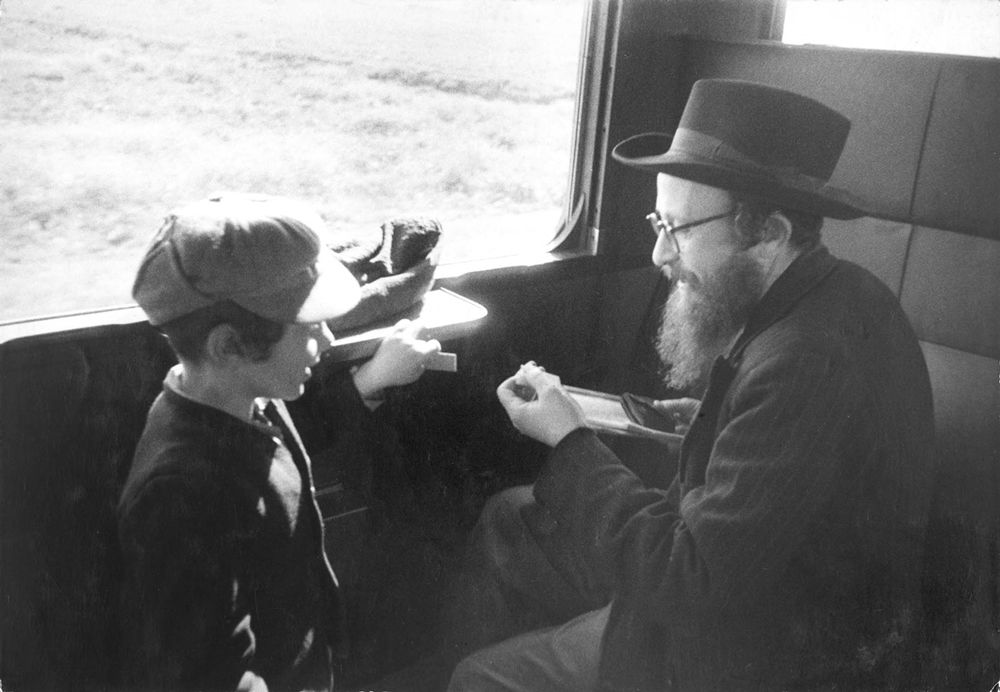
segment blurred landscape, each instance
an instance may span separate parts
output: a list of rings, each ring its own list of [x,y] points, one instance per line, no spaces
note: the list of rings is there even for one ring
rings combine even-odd
[[[185,0],[105,0],[83,4],[63,0],[5,2],[0,20],[0,278],[0,320],[126,304],[136,264],[150,237],[170,208],[221,190],[244,190],[288,195],[311,201],[326,218],[335,240],[377,234],[380,222],[393,216],[432,215],[444,224],[443,262],[508,254],[550,241],[562,211],[569,168],[583,1],[573,0],[218,0],[208,3]]]

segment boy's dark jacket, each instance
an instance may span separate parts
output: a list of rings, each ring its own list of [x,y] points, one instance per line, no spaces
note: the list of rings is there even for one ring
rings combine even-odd
[[[125,655],[124,683],[131,689],[251,689],[263,681],[269,690],[332,688],[331,658],[344,643],[342,607],[336,579],[324,552],[322,521],[314,498],[310,462],[283,402],[271,402],[256,422],[247,422],[190,400],[166,386],[151,408],[119,506],[119,534],[125,567],[122,603]]]

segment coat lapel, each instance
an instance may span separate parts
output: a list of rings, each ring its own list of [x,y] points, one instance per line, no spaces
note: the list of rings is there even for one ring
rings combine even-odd
[[[693,488],[704,485],[707,467],[718,431],[723,402],[740,366],[744,349],[756,336],[781,319],[797,305],[803,296],[824,280],[837,267],[837,261],[821,246],[796,259],[769,289],[756,307],[726,357],[719,356],[714,362],[708,378],[708,383],[696,416],[683,441],[680,453],[678,475],[680,482],[681,497]]]
[[[744,349],[756,336],[781,319],[795,307],[807,293],[824,280],[836,267],[838,261],[821,245],[797,258],[774,283],[765,294],[754,310],[730,351],[728,359],[737,368]]]

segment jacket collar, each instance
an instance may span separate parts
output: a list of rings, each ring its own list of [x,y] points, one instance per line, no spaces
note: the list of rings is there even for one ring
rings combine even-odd
[[[165,383],[162,394],[166,404],[175,410],[188,431],[189,441],[194,444],[206,444],[215,451],[213,458],[220,460],[224,465],[239,474],[248,474],[261,482],[267,479],[272,455],[278,446],[287,444],[283,429],[273,417],[273,407],[269,406],[262,412],[258,410],[251,421],[244,421],[226,412],[189,398]]]
[[[184,392],[180,382],[181,365],[177,364],[169,370],[163,382],[163,389],[173,404],[183,410],[209,422],[212,426],[221,431],[245,431],[255,429],[270,436],[282,437],[282,430],[274,419],[273,404],[268,400],[260,400],[255,403],[251,420],[242,420],[226,412],[192,398]]]
[[[781,319],[810,291],[827,277],[837,267],[837,261],[824,246],[820,245],[796,258],[771,286],[753,310],[750,317],[731,348],[727,360],[734,366],[738,365],[745,348],[756,336]]]

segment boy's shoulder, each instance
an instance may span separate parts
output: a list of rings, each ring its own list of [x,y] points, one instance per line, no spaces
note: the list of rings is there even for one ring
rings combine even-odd
[[[200,494],[222,492],[259,472],[266,474],[266,463],[273,451],[273,444],[267,435],[220,410],[186,399],[166,387],[151,405],[143,432],[138,442],[122,495],[123,506],[153,485],[170,486],[172,491],[186,490]]]
[[[128,506],[141,494],[155,485],[170,486],[173,493],[187,485],[196,486],[203,483],[212,483],[212,459],[217,455],[212,451],[218,440],[209,427],[203,425],[173,399],[176,395],[165,389],[154,401],[148,413],[145,427],[135,449],[130,470],[122,493],[121,506]]]

